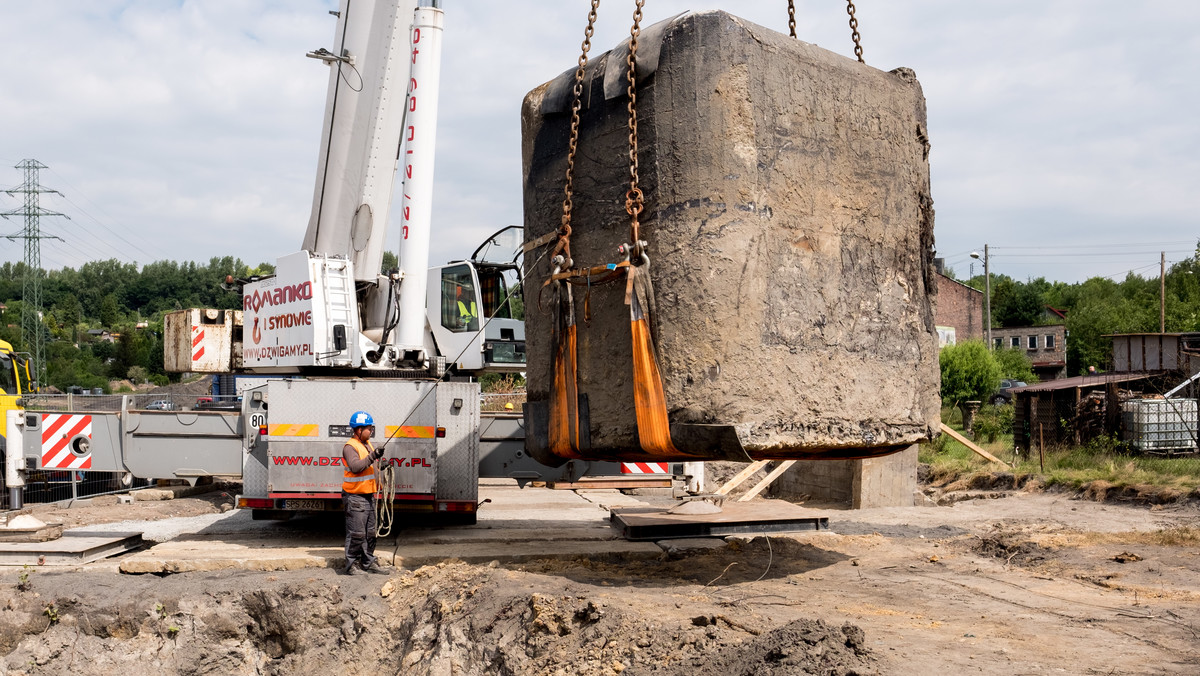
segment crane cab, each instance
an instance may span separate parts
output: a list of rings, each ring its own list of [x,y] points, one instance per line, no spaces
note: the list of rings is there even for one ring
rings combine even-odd
[[[525,370],[524,306],[520,292],[520,269],[517,263],[521,249],[521,227],[509,226],[492,235],[477,249],[469,260],[454,261],[429,269],[427,308],[429,324],[439,355],[445,358],[448,367],[460,371],[487,372],[517,372]]]
[[[14,410],[21,411],[20,396],[29,392],[30,375],[29,370],[29,360],[14,352],[11,344],[6,341],[0,340],[0,420],[7,420],[7,413]],[[0,457],[3,456],[6,445],[7,426],[0,424]]]

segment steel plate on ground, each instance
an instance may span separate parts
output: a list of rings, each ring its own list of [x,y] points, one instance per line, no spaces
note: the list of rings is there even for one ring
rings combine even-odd
[[[76,530],[65,532],[61,538],[44,542],[4,543],[0,544],[0,565],[76,565],[90,562],[136,549],[143,545],[142,533],[106,533]]]
[[[649,508],[624,508],[612,510],[610,519],[614,525],[622,529],[623,536],[629,540],[654,540],[699,537],[719,537],[731,535],[746,535],[828,530],[828,518],[811,516],[806,510],[789,502],[780,500],[765,500],[751,503],[725,502],[720,513],[710,514],[670,514],[665,509]]]

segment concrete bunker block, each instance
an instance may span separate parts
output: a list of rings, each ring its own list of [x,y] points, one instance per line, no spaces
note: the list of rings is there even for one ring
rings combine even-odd
[[[639,173],[646,200],[639,236],[648,241],[656,307],[654,329],[673,438],[682,455],[732,459],[844,459],[883,455],[932,436],[939,422],[937,339],[930,296],[936,292],[932,262],[933,224],[924,97],[912,70],[881,71],[719,11],[683,14],[643,30],[638,52]],[[618,262],[617,246],[630,240],[629,218],[623,208],[629,183],[625,81],[626,44],[588,63],[575,169],[572,253],[576,268]],[[578,384],[586,398],[584,438],[591,458],[635,457],[640,453],[633,407],[630,325],[622,281],[573,287],[578,319]],[[522,109],[525,236],[532,243],[558,228],[562,209],[574,68],[527,94]],[[547,459],[545,418],[553,375],[553,314],[537,293],[549,276],[553,239],[527,253],[528,452]],[[720,442],[689,442],[696,430],[722,430]]]

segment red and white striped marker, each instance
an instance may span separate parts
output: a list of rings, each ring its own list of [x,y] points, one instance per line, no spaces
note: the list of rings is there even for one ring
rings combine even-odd
[[[81,434],[91,440],[92,430],[92,415],[59,414],[42,414],[41,452],[42,468],[51,469],[90,469],[92,465],[92,457],[90,452],[82,456],[78,456],[71,451],[70,441]]]
[[[204,355],[205,349],[202,343],[205,336],[205,332],[201,326],[194,325],[192,328],[192,361],[196,362]]]
[[[670,474],[669,463],[662,462],[656,463],[636,462],[628,463],[621,463],[621,473],[626,474]]]

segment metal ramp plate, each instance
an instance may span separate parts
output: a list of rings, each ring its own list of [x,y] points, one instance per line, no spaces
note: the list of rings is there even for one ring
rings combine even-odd
[[[720,513],[708,514],[669,514],[667,510],[654,508],[627,508],[613,509],[610,518],[613,525],[620,528],[626,540],[655,540],[700,537],[712,537],[828,530],[828,517],[812,517],[807,511],[789,502],[778,500],[755,502],[725,502]]]
[[[141,547],[143,542],[141,533],[108,533],[74,530],[65,532],[61,538],[44,542],[0,543],[0,565],[37,565],[60,566],[79,565],[123,553]]]
[[[574,481],[561,481],[533,482],[532,485],[536,487],[541,483],[547,488],[557,490],[594,489],[626,489],[649,488],[671,488],[673,484],[671,475],[656,476],[652,475],[617,475],[613,476],[586,476]]]

